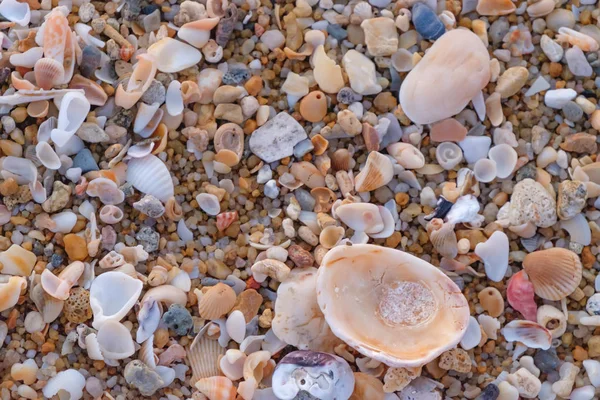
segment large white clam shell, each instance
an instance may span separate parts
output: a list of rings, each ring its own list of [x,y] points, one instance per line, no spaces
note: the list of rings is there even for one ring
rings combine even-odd
[[[170,73],[178,72],[197,64],[202,60],[202,53],[195,48],[183,42],[167,37],[165,37],[148,48],[148,53],[154,56],[156,60],[158,71]]]
[[[98,276],[92,283],[90,290],[90,305],[94,315],[93,327],[98,330],[102,325],[108,321],[120,321],[132,308],[140,296],[143,285],[142,282],[124,273],[116,271],[109,271]]]
[[[107,359],[116,360],[127,358],[134,354],[135,350],[135,346],[129,330],[122,324],[113,320],[104,322],[98,331],[97,336],[98,343],[103,356]]]
[[[152,154],[142,158],[136,158],[129,161],[127,171],[127,182],[131,183],[136,189],[146,194],[150,194],[164,202],[174,195],[174,187],[170,173],[164,163],[157,157]]]
[[[348,246],[338,246],[329,251],[324,258],[318,271],[317,284],[317,299],[322,312],[335,335],[364,355],[394,367],[416,367],[424,365],[457,344],[463,336],[469,323],[469,309],[467,301],[456,284],[438,269],[426,262],[407,253],[384,247],[364,244]]]
[[[86,118],[91,106],[89,102],[83,94],[79,92],[68,92],[61,100],[57,128],[51,131],[51,138],[57,146],[64,146],[82,124]]]

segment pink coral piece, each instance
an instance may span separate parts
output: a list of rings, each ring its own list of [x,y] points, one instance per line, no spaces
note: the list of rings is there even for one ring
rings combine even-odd
[[[528,278],[524,270],[521,270],[510,278],[507,288],[507,299],[512,308],[520,312],[527,320],[536,321],[537,317],[537,305],[534,299],[534,288],[532,283]]]
[[[460,122],[453,118],[449,118],[432,125],[430,133],[430,137],[431,141],[436,142],[457,142],[461,141],[466,137],[467,133],[467,129]]]

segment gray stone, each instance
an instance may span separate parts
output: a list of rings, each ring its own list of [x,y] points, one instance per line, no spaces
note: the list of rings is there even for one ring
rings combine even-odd
[[[534,357],[534,363],[540,371],[547,374],[557,370],[561,362],[553,348],[548,350],[538,350]]]
[[[535,154],[539,154],[548,143],[551,137],[551,133],[547,131],[547,130],[540,126],[537,125],[532,128],[531,134],[531,138],[532,148]]]
[[[86,142],[93,143],[97,143],[106,142],[110,140],[109,135],[99,126],[96,123],[84,122],[81,126],[76,132],[76,135]]]
[[[130,361],[125,368],[124,375],[126,382],[137,389],[144,396],[151,396],[164,385],[164,382],[160,375],[145,364],[139,360]]]
[[[193,321],[189,311],[184,307],[178,304],[172,304],[169,308],[167,312],[164,313],[162,320],[168,328],[174,331],[177,335],[182,336],[186,335],[191,329],[193,325]]]
[[[304,155],[314,150],[314,147],[310,139],[306,138],[308,139],[303,140],[297,144],[294,148],[294,155],[297,159],[301,159]]]
[[[161,201],[155,197],[151,195],[145,195],[143,198],[133,204],[133,207],[137,210],[150,217],[155,219],[158,218],[164,214],[165,209]]]
[[[88,45],[83,48],[82,54],[82,61],[79,68],[81,75],[87,78],[90,78],[95,70],[100,67],[102,55],[102,53],[96,46]]]
[[[313,211],[316,201],[308,191],[299,188],[294,191],[294,194],[302,210],[307,211]]]
[[[158,248],[160,237],[159,233],[154,231],[151,227],[147,226],[143,226],[136,235],[136,239],[138,243],[142,245],[145,251],[149,253],[156,251]]]
[[[42,206],[43,210],[49,213],[53,213],[62,210],[67,204],[71,196],[72,191],[70,187],[59,181],[54,181],[53,186],[52,193],[48,199],[43,202]]]
[[[159,29],[160,28],[161,18],[161,14],[159,9],[156,9],[155,11],[150,14],[145,16],[143,19],[143,23],[144,29],[147,33],[155,31]]]
[[[563,106],[562,111],[564,115],[565,118],[573,122],[576,122],[580,120],[583,116],[583,111],[581,107],[573,101],[569,101],[568,103]]]
[[[561,182],[558,189],[557,210],[558,217],[562,220],[568,220],[574,217],[582,211],[586,204],[587,196],[587,190],[586,186],[583,182],[566,180]]]
[[[327,28],[327,32],[338,41],[344,40],[348,35],[347,31],[341,26],[338,24],[328,24]]]
[[[301,141],[308,137],[302,126],[295,119],[285,112],[279,112],[274,118],[258,129],[250,136],[249,145],[251,151],[265,162],[271,163],[293,155],[294,146]]]
[[[510,201],[508,216],[511,225],[515,226],[524,224],[530,222],[539,227],[545,228],[551,226],[557,222],[556,203],[554,199],[542,184],[531,179],[524,179],[515,185]]]
[[[91,171],[95,171],[100,170],[90,150],[86,148],[77,153],[77,154],[74,158],[72,168],[81,168],[83,174]]]
[[[162,83],[157,80],[153,80],[148,89],[144,93],[141,98],[141,101],[147,104],[152,105],[153,103],[157,103],[161,104],[164,103],[166,96],[166,90]]]

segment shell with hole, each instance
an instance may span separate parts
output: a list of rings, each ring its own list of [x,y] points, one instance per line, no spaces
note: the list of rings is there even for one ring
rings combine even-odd
[[[145,53],[137,56],[137,62],[134,66],[133,71],[128,80],[126,89],[124,88],[123,83],[120,83],[115,94],[115,104],[126,109],[129,109],[133,107],[152,83],[157,71],[157,60],[153,55]]]
[[[128,162],[127,175],[127,182],[131,183],[135,188],[143,193],[152,195],[162,201],[165,202],[174,195],[174,187],[170,172],[162,160],[152,154],[145,157],[133,159]]]
[[[358,192],[368,192],[379,188],[390,182],[394,174],[394,168],[392,163],[388,157],[376,151],[369,152],[365,166],[360,170],[360,172],[355,178],[355,190]]]
[[[582,265],[578,256],[571,251],[563,248],[548,248],[550,249],[536,251],[526,255],[523,261],[523,267],[534,287],[535,294],[544,299],[556,301],[560,300],[568,296],[578,287],[582,277]]]
[[[110,271],[101,274],[93,280],[90,290],[90,305],[94,315],[93,324],[94,329],[99,329],[106,321],[120,321],[131,309],[137,301],[141,293],[143,285],[142,282],[122,272],[114,271]]]
[[[167,37],[166,37],[153,44],[148,48],[148,53],[156,59],[156,66],[159,71],[169,73],[178,72],[195,65],[199,63],[202,58],[202,54],[200,51],[186,43]]]
[[[221,18],[216,17],[214,18],[206,18],[195,21],[189,22],[180,27],[179,31],[177,32],[177,36],[188,43],[197,48],[200,49],[207,43],[210,38],[211,30],[216,27],[220,19]]]
[[[364,355],[394,367],[416,367],[426,364],[457,344],[465,333],[469,320],[469,309],[468,302],[454,282],[439,270],[423,260],[401,251],[373,245],[361,244],[349,246],[339,246],[327,252],[318,271],[317,284],[317,295],[318,303],[328,323],[335,335]],[[368,335],[359,327],[369,326]],[[439,334],[431,335],[432,330]]]
[[[215,133],[214,138],[214,145],[217,153],[225,149],[233,152],[241,159],[243,154],[244,146],[244,131],[240,126],[234,123],[227,123],[220,126]]]
[[[209,288],[198,300],[198,308],[200,316],[205,319],[212,320],[217,319],[228,313],[234,306],[237,297],[235,291],[229,286],[223,283],[218,283],[218,284]]]
[[[281,283],[277,290],[277,300],[275,304],[275,317],[272,322],[273,332],[279,340],[303,350],[309,350],[331,352],[336,345],[342,342],[332,333],[318,305],[315,288],[317,276],[317,269],[310,267],[308,268],[296,268],[291,271],[287,279]]]

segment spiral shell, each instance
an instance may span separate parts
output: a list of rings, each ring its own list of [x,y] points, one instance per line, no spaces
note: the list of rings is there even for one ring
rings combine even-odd
[[[523,267],[534,287],[535,294],[544,299],[557,301],[566,297],[572,293],[578,286],[582,277],[582,265],[576,254],[569,250],[562,248],[551,248],[544,250],[536,251],[527,255],[523,261]]]
[[[454,231],[454,224],[450,223],[444,223],[440,218],[435,218],[430,221],[427,226],[427,231],[434,247],[443,257],[454,258],[458,255],[458,248],[456,235]]]
[[[215,133],[214,138],[214,144],[216,153],[218,153],[224,149],[235,152],[241,160],[244,147],[244,133],[242,128],[238,125],[234,123],[228,123],[219,127]]]
[[[217,319],[228,313],[232,309],[235,304],[236,298],[236,293],[231,287],[223,283],[219,283],[212,287],[205,293],[202,296],[199,300],[198,307],[200,315],[203,319],[212,320]]]
[[[146,341],[141,345],[138,355],[139,360],[145,364],[152,369],[156,368],[158,361],[158,356],[154,352],[153,344],[154,340],[154,335],[150,335]]]
[[[199,87],[197,83],[193,81],[188,80],[181,83],[180,89],[183,99],[184,105],[189,105],[187,104],[195,103],[199,101],[201,96]]]
[[[436,149],[436,157],[438,164],[446,170],[451,170],[457,166],[461,162],[463,158],[463,154],[461,148],[456,144],[452,142],[442,142]]]
[[[111,224],[115,224],[121,221],[124,215],[123,211],[119,207],[112,205],[104,205],[100,211],[99,217],[104,223]]]
[[[170,197],[167,201],[165,205],[165,211],[164,215],[169,219],[174,221],[178,221],[182,218],[183,214],[183,212],[181,206],[179,205],[174,197]]]

